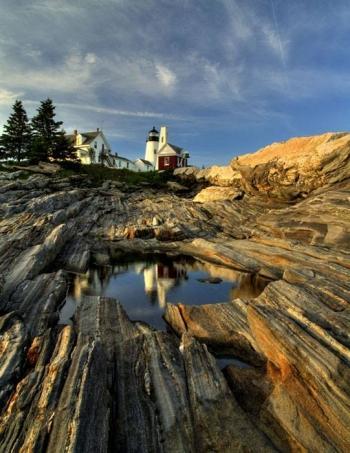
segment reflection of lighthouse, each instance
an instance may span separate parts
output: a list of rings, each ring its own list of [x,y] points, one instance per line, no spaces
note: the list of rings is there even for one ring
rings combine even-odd
[[[159,304],[160,307],[163,308],[166,306],[166,297],[169,290],[175,285],[176,281],[175,279],[167,278],[159,278],[157,282],[157,288]]]
[[[156,272],[155,265],[152,265],[144,269],[144,276],[145,292],[148,294],[152,293],[156,288]]]
[[[182,270],[178,269],[171,265],[167,266],[168,265],[157,264],[157,288],[159,303],[160,307],[164,308],[166,304],[167,293],[175,286],[176,286],[181,278],[184,278],[185,274]]]
[[[144,269],[144,277],[145,293],[150,297],[150,301],[151,301],[153,305],[156,301],[156,297],[157,293],[156,288],[156,265],[152,265],[145,268]]]
[[[172,265],[159,264],[155,264],[144,268],[144,277],[145,293],[149,296],[152,303],[155,303],[158,295],[158,303],[161,308],[165,307],[167,300],[167,294],[172,288],[178,284],[181,279],[186,277],[186,271],[182,269],[178,269]]]
[[[88,274],[86,275],[76,275],[74,279],[73,288],[73,296],[75,300],[80,301],[81,298],[88,288],[89,287]]]

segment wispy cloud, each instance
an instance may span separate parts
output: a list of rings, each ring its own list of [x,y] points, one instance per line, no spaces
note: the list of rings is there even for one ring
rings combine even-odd
[[[71,2],[64,0],[33,0],[26,5],[27,10],[31,10],[37,12],[41,12],[45,14],[66,15],[71,15],[76,14],[79,10],[79,6]]]
[[[1,89],[0,87],[0,104],[5,105],[9,105],[13,103],[16,99],[20,99],[22,97],[23,93],[24,92],[14,92],[9,90]]]
[[[274,0],[270,0],[273,21],[274,27],[274,33],[268,33],[269,39],[270,44],[271,43],[272,47],[276,49],[279,53],[284,72],[285,87],[288,92],[289,90],[289,82],[287,66],[286,54],[286,50],[285,45],[282,41],[280,34],[279,25],[277,18],[276,10]]]
[[[112,115],[130,117],[144,118],[165,119],[170,119],[176,121],[184,121],[189,118],[181,117],[177,116],[170,113],[154,112],[146,111],[130,111],[91,105],[79,104],[60,102],[56,102],[55,105],[59,107],[64,107],[70,109],[93,112],[96,113],[102,113]],[[29,105],[37,105],[40,103],[38,101],[30,100],[24,100],[25,103]]]
[[[155,65],[156,69],[156,74],[159,81],[165,89],[167,89],[170,94],[173,90],[175,86],[177,79],[176,74],[171,70],[167,67],[161,64],[157,64]]]
[[[4,67],[0,68],[0,76],[3,84],[9,85],[13,87],[19,87],[23,90],[39,90],[43,92],[51,92],[60,91],[68,94],[74,92],[80,91],[81,87],[88,85],[93,82],[92,75],[92,65],[95,61],[92,53],[83,55],[75,50],[67,55],[61,64],[48,65],[42,66],[22,68],[22,64],[17,62],[13,62],[12,67],[8,68]]]

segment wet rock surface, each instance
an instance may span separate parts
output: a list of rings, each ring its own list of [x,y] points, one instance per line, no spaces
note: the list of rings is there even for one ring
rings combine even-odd
[[[200,170],[186,170],[193,183],[180,180],[193,194],[172,191],[172,187],[130,186],[109,180],[97,188],[81,177],[37,174],[21,179],[1,173],[0,185],[0,451],[146,452],[322,451],[347,452],[350,446],[350,190],[346,135],[314,140],[320,152],[309,166],[300,171],[301,153],[293,168],[299,175],[297,191],[304,197],[266,196],[280,194],[281,178],[266,191],[254,172],[255,186],[242,186],[242,178],[251,181],[239,168],[223,174],[219,184],[218,169],[208,171],[212,179],[207,183],[220,185],[220,191],[244,191],[242,198],[195,201],[194,175]],[[84,273],[91,263],[107,265],[126,253],[164,253],[185,254],[241,272],[247,282],[263,289],[255,297],[241,285],[234,298],[215,305],[166,305],[165,318],[171,328],[168,332],[157,331],[142,323],[130,321],[119,301],[101,297],[84,297],[79,305],[71,325],[58,325],[59,311],[65,300],[69,279],[68,272]],[[221,371],[214,356],[238,358],[248,365],[242,369],[235,361]],[[274,156],[268,161],[254,163],[256,172],[259,165],[276,165]]]

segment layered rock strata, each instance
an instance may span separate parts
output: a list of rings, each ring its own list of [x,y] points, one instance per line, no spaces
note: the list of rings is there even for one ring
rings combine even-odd
[[[299,451],[347,452],[350,447],[350,317],[350,188],[347,150],[349,135],[327,135],[271,147],[269,160],[267,151],[240,158],[254,173],[238,171],[231,179],[226,175],[219,191],[241,191],[243,196],[193,201],[197,187],[191,184],[190,192],[172,192],[172,184],[162,189],[107,181],[99,188],[80,176],[66,178],[36,174],[21,180],[3,172],[0,182],[0,451],[164,451],[168,452]],[[188,306],[167,304],[165,317],[172,330],[163,333],[129,319],[118,301],[97,297],[84,298],[78,308],[71,326],[58,324],[60,310],[65,300],[70,272],[84,273],[91,264],[106,265],[126,253],[188,254],[204,261],[209,270],[211,263],[223,265],[243,281],[231,299],[215,305]],[[281,188],[292,173],[282,171],[272,180],[270,170],[279,166],[294,168],[298,176],[290,186],[299,193],[289,197]],[[230,362],[222,373],[214,357],[227,357]],[[244,282],[261,288],[254,294],[245,289]],[[314,149],[315,157],[308,163],[307,158]],[[218,184],[217,175],[208,184]],[[291,153],[282,157],[287,145]]]

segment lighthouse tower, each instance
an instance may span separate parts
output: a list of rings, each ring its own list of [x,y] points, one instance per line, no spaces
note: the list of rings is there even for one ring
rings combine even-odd
[[[145,156],[145,160],[150,161],[156,169],[157,163],[157,154],[159,146],[159,132],[153,126],[153,129],[149,131],[147,140],[146,141]]]

